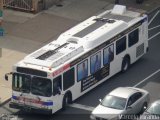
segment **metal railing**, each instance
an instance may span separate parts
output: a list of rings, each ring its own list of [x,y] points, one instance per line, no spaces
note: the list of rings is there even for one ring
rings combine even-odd
[[[5,7],[17,9],[27,11],[31,12],[29,11],[34,11],[33,6],[33,1],[35,0],[3,0],[3,3]]]

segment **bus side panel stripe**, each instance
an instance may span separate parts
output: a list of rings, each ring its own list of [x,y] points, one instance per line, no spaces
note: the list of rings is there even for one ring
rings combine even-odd
[[[49,106],[53,106],[53,102],[43,102],[43,105]]]
[[[39,102],[36,104],[41,103],[43,104],[41,105],[49,106],[53,106],[53,102],[46,102],[40,101],[42,102]],[[12,99],[17,100],[19,100],[19,97],[17,96],[12,96]]]

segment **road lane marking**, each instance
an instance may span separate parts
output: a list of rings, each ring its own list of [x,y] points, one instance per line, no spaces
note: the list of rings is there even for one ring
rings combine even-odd
[[[149,26],[155,18],[159,13],[160,11],[157,11],[157,12],[152,18],[149,22],[148,25]]]
[[[94,107],[80,104],[74,103],[67,106],[71,107],[76,108],[88,111],[93,111]],[[160,69],[159,69],[153,73],[141,81],[132,87],[137,87],[141,84],[147,81],[147,80],[155,75],[160,72]]]
[[[148,25],[149,26],[160,12],[160,10],[159,11],[158,10],[149,22]],[[160,34],[160,32],[158,32],[158,33],[149,38],[148,40],[151,40],[152,39]],[[147,30],[149,30],[149,31],[157,28],[160,27],[160,25],[156,25],[158,26],[153,27]]]
[[[159,35],[160,33],[159,31],[158,33],[157,33],[148,39],[149,40],[150,40]]]
[[[76,108],[88,111],[93,111],[94,107],[89,106],[75,103],[68,105],[70,107]],[[160,72],[160,69],[159,69],[153,73],[141,81],[132,87],[137,87],[141,84],[147,81],[147,80],[155,75]]]
[[[158,70],[147,77],[132,87],[137,87],[141,84],[145,82],[150,78],[157,74],[159,71],[160,73],[160,69],[158,69]]]
[[[159,27],[160,27],[160,25],[158,25],[149,29],[148,30],[150,31]]]
[[[76,108],[89,111],[93,111],[94,107],[89,106],[75,103],[71,104],[68,106],[70,107]]]

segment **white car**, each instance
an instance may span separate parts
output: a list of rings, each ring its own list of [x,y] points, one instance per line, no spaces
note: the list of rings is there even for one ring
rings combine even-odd
[[[156,120],[160,120],[160,99],[155,101],[147,108],[149,109],[145,110],[145,112],[141,115],[139,120],[144,120],[149,119]]]
[[[119,87],[110,92],[109,94],[105,96],[103,100],[100,100],[100,104],[92,111],[90,118],[96,120],[106,120],[104,119],[110,120],[125,119],[127,119],[122,117],[128,117],[124,115],[133,115],[138,114],[144,112],[148,105],[150,99],[149,94],[146,90],[141,89],[132,87]]]

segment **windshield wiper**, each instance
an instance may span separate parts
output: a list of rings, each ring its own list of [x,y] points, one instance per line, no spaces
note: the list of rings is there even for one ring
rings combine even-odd
[[[42,92],[38,90],[33,90],[32,88],[32,93],[36,95],[40,95],[44,96],[46,95]]]
[[[115,109],[117,108],[110,106],[106,106],[102,104],[101,103],[102,106]]]

